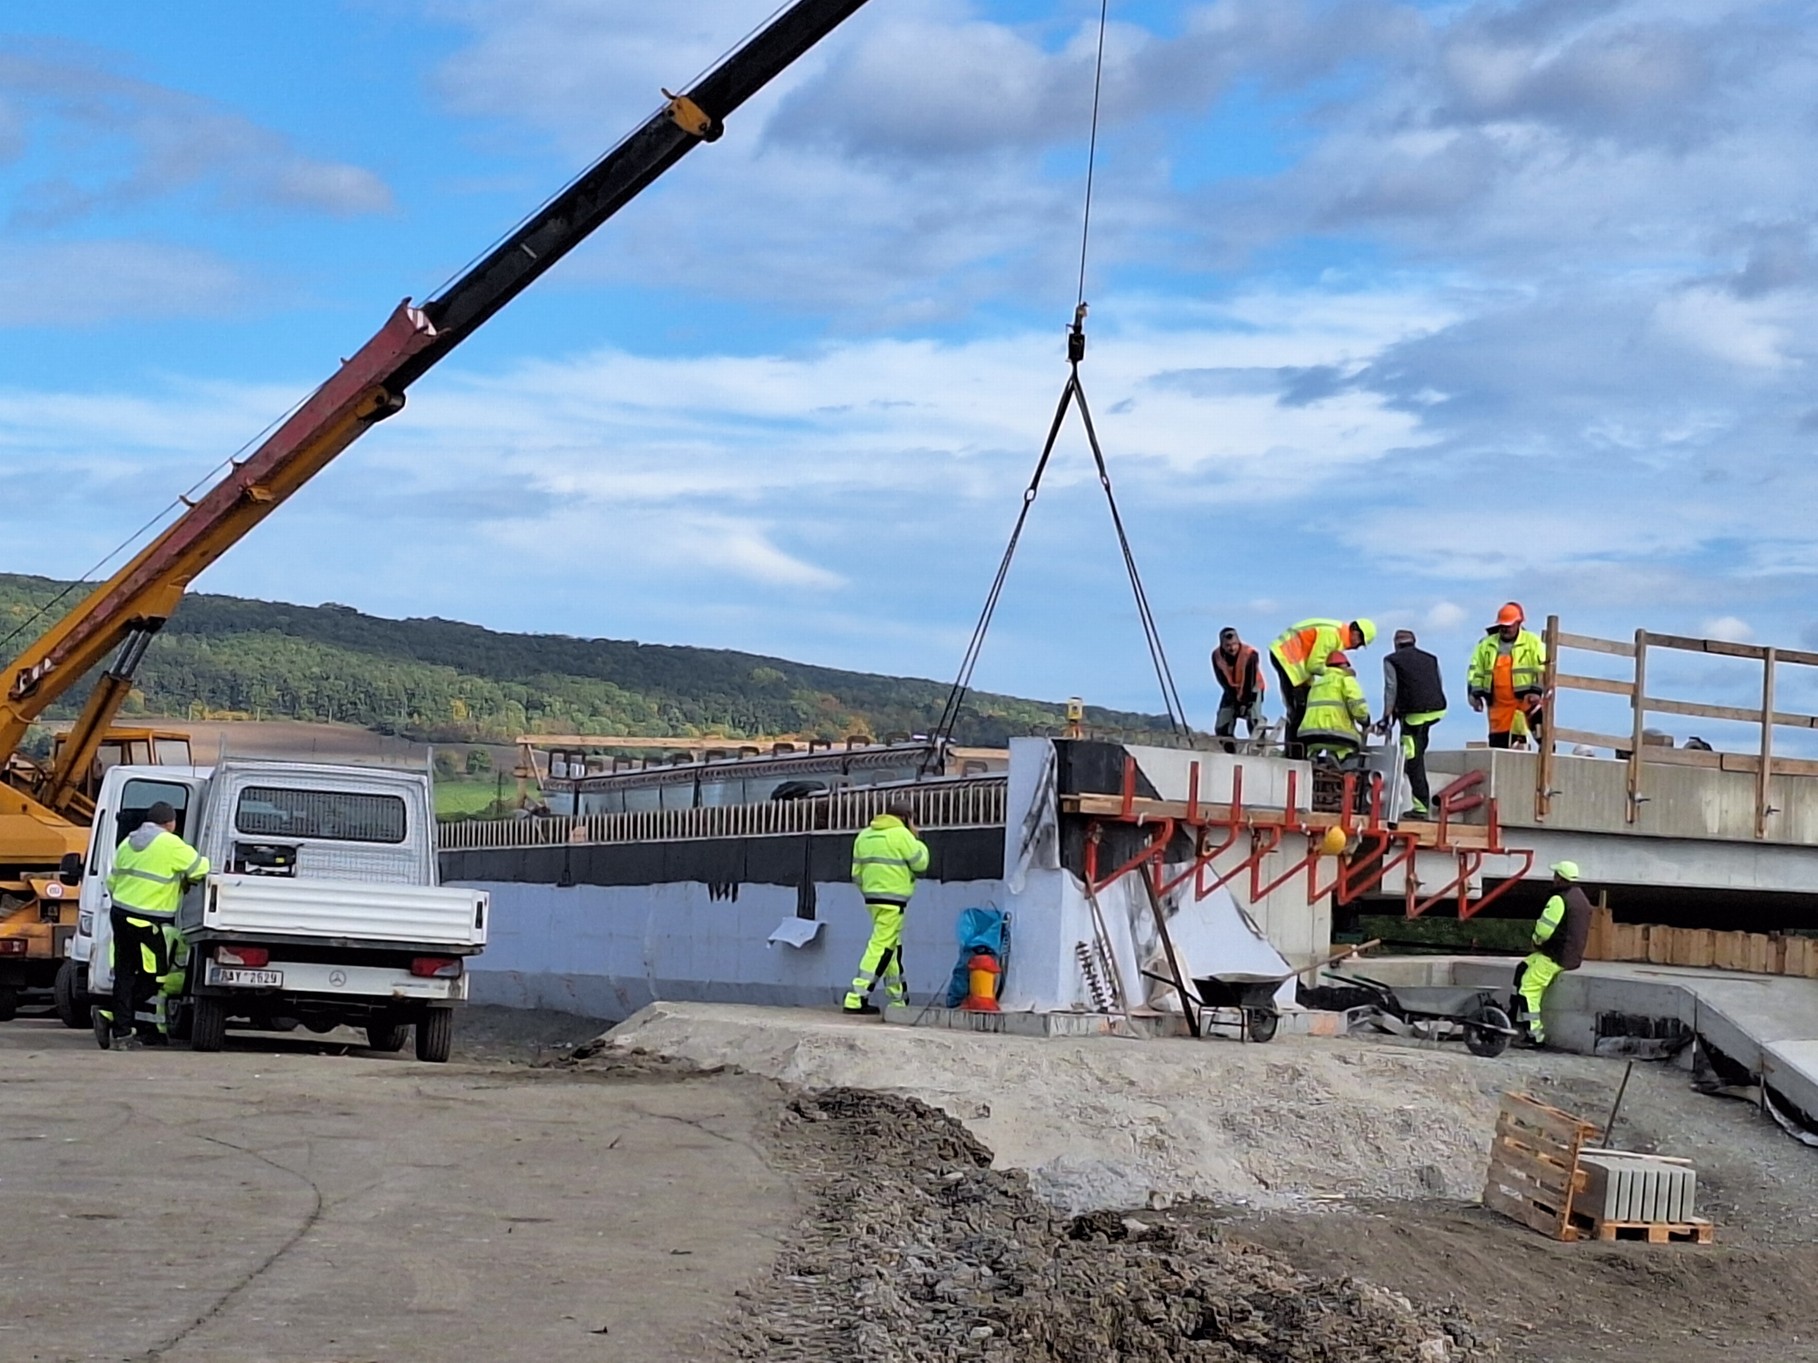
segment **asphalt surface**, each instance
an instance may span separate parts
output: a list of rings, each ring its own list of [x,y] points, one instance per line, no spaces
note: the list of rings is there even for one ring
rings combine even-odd
[[[637,1360],[717,1357],[710,1333],[734,1307],[738,1289],[767,1271],[795,1211],[789,1186],[767,1163],[758,1134],[775,1118],[775,1090],[760,1080],[723,1075],[685,1084],[584,1078],[500,1062],[436,1066],[297,1036],[230,1039],[230,1051],[209,1056],[180,1049],[101,1053],[86,1034],[38,1018],[0,1026],[0,1198],[7,1241],[0,1257],[0,1360],[158,1360],[162,1363],[412,1363],[435,1359]]]

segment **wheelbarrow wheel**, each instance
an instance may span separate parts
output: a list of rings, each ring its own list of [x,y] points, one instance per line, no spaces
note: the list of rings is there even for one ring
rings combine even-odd
[[[1257,1043],[1266,1043],[1276,1035],[1279,1019],[1278,1014],[1272,1010],[1258,1009],[1246,1009],[1244,1015],[1246,1040]]]
[[[1496,1058],[1507,1049],[1511,1041],[1509,1016],[1502,1008],[1486,1003],[1463,1026],[1465,1044],[1472,1054],[1485,1058]]]

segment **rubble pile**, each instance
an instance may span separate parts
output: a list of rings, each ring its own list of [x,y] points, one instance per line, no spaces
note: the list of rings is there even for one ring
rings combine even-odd
[[[887,1363],[1041,1363],[1180,1363],[1184,1360],[1268,1360],[1272,1363],[1474,1363],[1497,1355],[1461,1315],[1420,1311],[1406,1299],[1356,1280],[1312,1278],[1256,1247],[1193,1228],[1154,1224],[1110,1211],[1059,1217],[1033,1193],[1023,1173],[991,1169],[991,1153],[952,1118],[914,1098],[854,1089],[833,1089],[793,1098],[780,1136],[783,1158],[807,1179],[814,1205],[764,1290],[751,1293],[734,1343],[739,1357],[783,1361],[847,1357]]]

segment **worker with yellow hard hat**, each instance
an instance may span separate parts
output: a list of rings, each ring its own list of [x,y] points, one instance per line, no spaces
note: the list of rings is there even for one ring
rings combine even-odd
[[[1541,1012],[1547,990],[1560,974],[1578,969],[1582,965],[1591,925],[1592,907],[1580,884],[1580,869],[1574,861],[1561,860],[1550,867],[1554,892],[1546,903],[1532,933],[1533,952],[1526,957],[1516,976],[1517,993],[1524,1005],[1518,1019],[1526,1024],[1530,1040],[1537,1046],[1546,1045],[1546,1031]]]
[[[1286,754],[1291,757],[1303,755],[1299,732],[1308,704],[1309,688],[1314,678],[1326,670],[1328,657],[1346,648],[1357,649],[1370,645],[1378,631],[1372,619],[1360,618],[1346,622],[1335,619],[1315,618],[1304,620],[1285,630],[1270,646],[1270,660],[1280,682],[1286,710],[1285,738]]]
[[[1495,749],[1524,745],[1530,731],[1538,738],[1541,726],[1544,691],[1545,646],[1540,637],[1525,629],[1525,614],[1519,602],[1507,602],[1499,611],[1495,623],[1487,628],[1471,657],[1467,678],[1470,703],[1474,711],[1489,713],[1489,746]]]
[[[1370,708],[1345,652],[1334,650],[1326,658],[1324,667],[1310,682],[1299,738],[1309,757],[1326,760],[1337,766],[1358,752],[1370,725]]]

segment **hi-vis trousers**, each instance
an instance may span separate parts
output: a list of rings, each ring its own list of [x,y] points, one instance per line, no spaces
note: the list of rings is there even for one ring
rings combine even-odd
[[[890,1004],[901,1005],[906,1002],[907,994],[902,964],[901,942],[905,910],[903,906],[867,902],[866,907],[872,918],[873,929],[851,990],[844,999],[844,1007],[855,1010],[865,1004],[880,979],[885,980]]]
[[[1541,1015],[1544,996],[1549,986],[1563,971],[1559,963],[1543,953],[1535,951],[1524,960],[1518,991],[1526,1006],[1524,1017],[1531,1037],[1537,1043],[1544,1042],[1546,1033]]]

